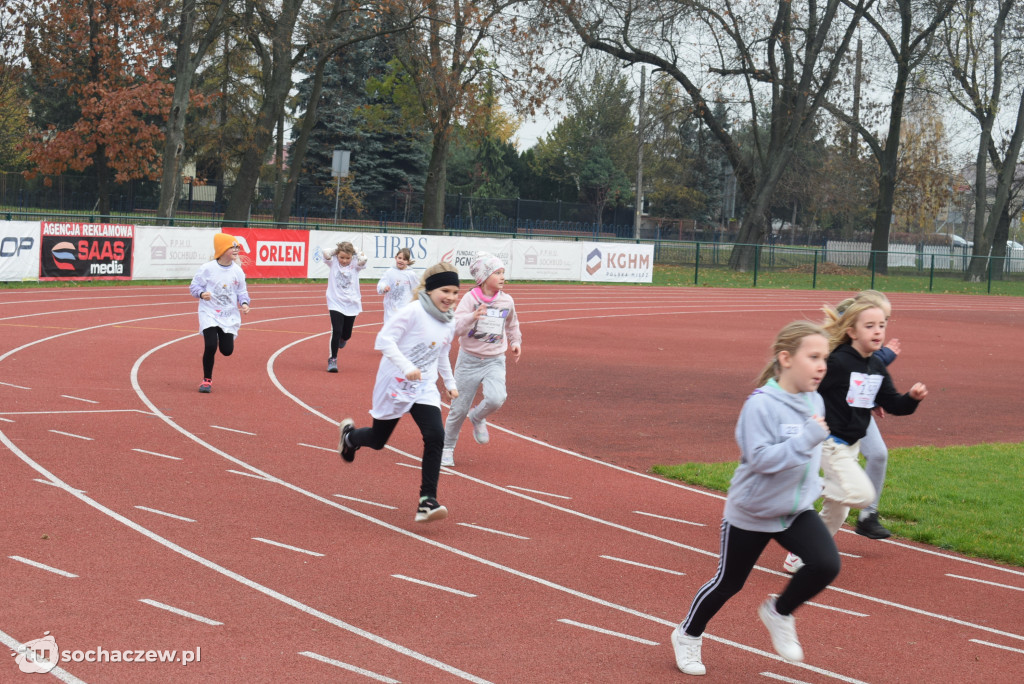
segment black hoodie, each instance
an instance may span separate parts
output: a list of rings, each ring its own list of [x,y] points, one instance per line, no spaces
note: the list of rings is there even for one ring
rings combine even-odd
[[[826,409],[825,418],[832,435],[852,445],[865,436],[870,420],[872,410],[868,407],[857,407],[852,405],[851,384],[880,383],[872,402],[893,415],[908,415],[914,413],[919,403],[907,394],[900,394],[894,386],[884,363],[874,355],[864,357],[848,343],[838,346],[828,357],[826,375],[818,389],[818,393],[823,397]],[[852,376],[853,372],[866,376]]]

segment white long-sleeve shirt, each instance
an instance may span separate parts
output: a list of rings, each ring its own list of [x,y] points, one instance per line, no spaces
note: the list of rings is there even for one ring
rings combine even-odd
[[[347,316],[355,316],[362,312],[361,297],[359,285],[359,273],[366,265],[365,256],[361,255],[353,256],[347,267],[340,265],[333,251],[324,251],[324,257],[329,269],[328,281],[326,297],[329,310],[337,311]]]
[[[211,327],[219,327],[225,332],[237,336],[241,323],[241,317],[239,306],[250,302],[244,273],[241,267],[235,262],[225,266],[213,260],[202,264],[190,283],[190,293],[200,301],[198,310],[200,327],[200,332]],[[212,297],[208,300],[200,299],[203,292],[210,292]]]
[[[431,316],[417,299],[400,309],[383,326],[376,338],[374,347],[384,355],[378,369],[373,394],[373,406],[370,413],[374,418],[384,420],[397,418],[407,413],[414,403],[440,407],[440,393],[436,384],[439,376],[448,390],[457,389],[449,357],[454,328],[452,322],[444,323]],[[408,381],[405,375],[415,369],[419,369],[422,376],[419,381]]]
[[[412,300],[412,294],[418,285],[421,276],[408,267],[402,269],[392,266],[384,273],[377,286],[377,292],[384,295],[383,303],[384,311],[383,317],[386,322],[394,313]],[[385,293],[385,287],[389,289]]]

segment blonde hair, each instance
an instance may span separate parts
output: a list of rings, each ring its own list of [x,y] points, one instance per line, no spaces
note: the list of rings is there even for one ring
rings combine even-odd
[[[848,332],[850,328],[854,327],[861,314],[868,310],[877,308],[885,312],[885,307],[882,300],[872,296],[858,297],[853,297],[851,303],[841,311],[826,307],[825,311],[827,317],[824,327],[828,337],[830,352],[845,343],[851,342]]]
[[[765,366],[757,380],[756,386],[761,387],[769,380],[778,378],[781,371],[777,356],[782,352],[787,352],[791,355],[795,354],[801,345],[804,338],[814,335],[819,335],[829,340],[829,336],[821,326],[812,322],[800,320],[789,323],[780,330],[772,346],[772,360]]]
[[[356,250],[354,246],[351,242],[347,241],[342,241],[337,243],[335,251],[336,255],[343,252],[350,255],[356,255]]]
[[[458,272],[457,268],[452,264],[448,262],[439,262],[424,270],[421,276],[419,284],[412,294],[412,300],[418,299],[419,293],[425,291],[427,278],[438,273],[445,272]]]
[[[395,256],[396,258],[401,255],[404,256],[407,263],[410,266],[415,263],[412,257],[410,248],[401,248],[396,252]]]

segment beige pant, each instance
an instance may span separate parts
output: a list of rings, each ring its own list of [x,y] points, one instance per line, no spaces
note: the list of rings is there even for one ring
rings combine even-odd
[[[823,443],[821,463],[824,476],[824,499],[820,515],[830,533],[834,536],[845,520],[851,507],[860,508],[868,507],[875,501],[876,491],[870,480],[858,463],[859,441],[851,446],[828,439]]]

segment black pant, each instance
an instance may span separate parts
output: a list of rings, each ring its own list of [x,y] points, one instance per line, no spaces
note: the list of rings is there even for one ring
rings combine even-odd
[[[203,365],[204,379],[212,379],[212,375],[215,355],[219,347],[221,354],[225,356],[229,356],[233,353],[234,339],[234,335],[225,332],[218,326],[203,329],[204,344]]]
[[[339,349],[344,348],[348,340],[351,338],[355,316],[348,316],[334,310],[329,310],[330,317],[331,321],[332,333],[330,341],[330,354],[331,358],[336,358]]]
[[[740,529],[723,520],[721,531],[721,554],[716,575],[698,590],[682,628],[689,636],[701,636],[708,622],[732,596],[739,592],[768,542],[774,538],[782,547],[800,557],[805,564],[791,579],[776,601],[776,610],[781,615],[788,615],[829,585],[840,572],[840,559],[835,543],[818,514],[812,509],[800,514],[788,529],[775,533],[757,532]]]
[[[439,407],[423,404],[413,404],[409,412],[419,428],[423,438],[424,447],[423,451],[420,496],[436,498],[444,436],[444,428]],[[349,433],[348,440],[350,445],[357,448],[366,446],[376,450],[382,450],[398,423],[399,418],[384,420],[374,419],[372,427],[357,429]]]

